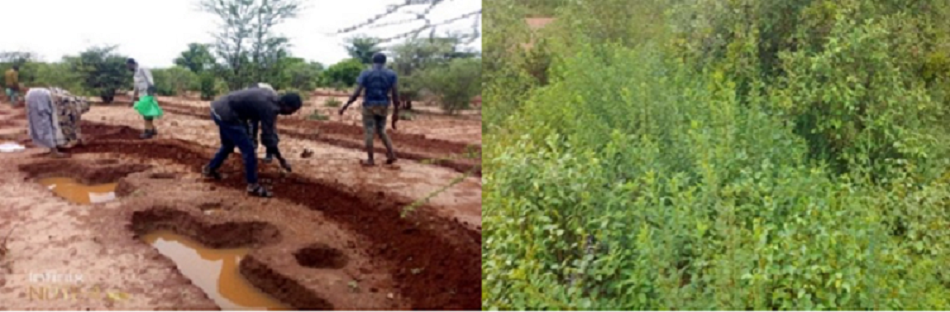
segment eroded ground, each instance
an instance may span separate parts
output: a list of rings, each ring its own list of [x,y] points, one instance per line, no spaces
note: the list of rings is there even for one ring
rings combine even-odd
[[[361,167],[357,161],[366,155],[353,144],[362,142],[362,134],[335,114],[329,122],[290,117],[279,120],[282,148],[295,169],[293,174],[280,174],[273,165],[262,165],[262,181],[274,188],[275,199],[246,198],[239,156],[236,152],[222,169],[224,181],[206,181],[198,173],[217,148],[217,130],[207,116],[207,102],[162,97],[167,115],[156,122],[160,137],[145,142],[137,139],[142,120],[119,97],[119,105],[95,106],[82,119],[86,144],[69,151],[71,158],[53,160],[28,144],[23,110],[0,104],[0,142],[22,142],[29,148],[21,152],[0,154],[0,236],[13,228],[0,263],[0,309],[218,309],[218,305],[147,241],[156,233],[171,232],[194,240],[208,248],[247,248],[237,267],[242,278],[286,306],[299,309],[480,309],[481,183],[476,168],[480,163],[480,123],[470,115],[455,123],[448,117],[433,114],[430,120],[402,121],[394,141],[404,159],[393,166]],[[70,178],[87,185],[118,183],[116,201],[85,206],[65,201],[38,182],[43,178]],[[82,282],[70,299],[54,296],[43,301],[37,292],[74,284],[37,281],[35,273],[82,274]],[[463,171],[476,173],[403,218],[402,208],[457,179]],[[325,101],[315,96],[304,111],[336,109],[322,106]],[[360,107],[355,106],[342,118],[357,118]],[[89,296],[91,288],[113,296]],[[450,134],[437,134],[441,122]],[[301,155],[307,149],[314,155]]]

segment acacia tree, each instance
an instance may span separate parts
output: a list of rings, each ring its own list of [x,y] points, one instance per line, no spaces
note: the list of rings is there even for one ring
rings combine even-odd
[[[441,37],[439,38],[421,38],[411,39],[403,43],[394,46],[389,50],[393,55],[392,68],[400,75],[399,97],[402,102],[402,107],[411,110],[412,100],[417,100],[419,92],[423,87],[423,81],[418,78],[418,73],[429,68],[447,66],[450,60],[458,58],[470,58],[475,54],[458,49],[461,41],[458,37]]]
[[[372,56],[376,53],[383,51],[378,45],[378,39],[369,37],[357,36],[359,37],[354,37],[347,40],[349,45],[346,48],[348,53],[352,58],[361,60],[362,64],[370,64],[372,61]]]
[[[190,43],[186,51],[183,51],[179,57],[174,60],[175,64],[182,67],[187,68],[196,74],[200,74],[202,71],[210,69],[215,65],[215,57],[211,54],[209,44]]]
[[[472,32],[461,37],[469,44],[481,37],[479,27],[481,20],[481,8],[444,20],[434,22],[431,18],[432,10],[453,0],[404,0],[400,3],[388,6],[386,11],[371,17],[367,21],[338,30],[335,34],[347,34],[369,28],[380,28],[422,22],[419,26],[391,37],[378,39],[378,44],[387,43],[395,40],[418,37],[425,32],[429,32],[430,37],[434,37],[436,32],[440,27],[453,24],[467,20],[472,23]],[[413,17],[389,22],[381,22],[386,18],[398,13],[404,13]],[[480,1],[478,0],[461,0],[465,1]]]
[[[216,15],[220,20],[220,30],[215,35],[216,41],[214,45],[215,51],[219,58],[224,61],[229,88],[235,89],[243,87],[253,81],[260,81],[268,75],[267,71],[275,68],[280,58],[284,55],[289,44],[286,38],[274,33],[274,27],[296,16],[303,7],[301,0],[198,0],[200,10]]]
[[[64,59],[72,71],[77,73],[80,77],[86,90],[93,92],[101,97],[104,103],[112,103],[116,90],[129,84],[132,80],[131,73],[127,70],[126,63],[126,57],[115,53],[117,46],[105,46],[103,47],[92,47],[83,52],[79,56],[71,57],[64,57]]]

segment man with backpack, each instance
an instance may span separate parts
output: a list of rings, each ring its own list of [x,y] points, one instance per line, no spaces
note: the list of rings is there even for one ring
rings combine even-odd
[[[358,87],[347,102],[339,111],[340,116],[358,97],[365,90],[362,112],[365,135],[365,144],[368,156],[368,160],[360,162],[365,166],[375,166],[374,159],[373,140],[374,132],[378,135],[385,145],[387,150],[387,164],[393,164],[397,159],[391,140],[385,131],[386,121],[389,109],[389,104],[393,103],[393,114],[392,127],[395,131],[398,118],[399,102],[397,91],[397,75],[392,70],[385,68],[386,56],[381,53],[377,53],[372,57],[373,65],[371,69],[364,70],[357,79]]]

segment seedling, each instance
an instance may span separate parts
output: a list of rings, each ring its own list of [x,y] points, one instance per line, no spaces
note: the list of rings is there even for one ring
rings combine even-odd
[[[322,121],[329,120],[329,117],[325,115],[322,115],[318,109],[315,109],[311,115],[308,118],[312,120],[320,120]]]
[[[426,203],[432,198],[444,192],[449,188],[460,183],[465,179],[473,175],[475,171],[480,167],[480,165],[474,167],[468,171],[464,174],[457,177],[447,185],[429,194],[425,197],[416,201],[409,205],[403,208],[400,214],[402,218],[406,217],[416,209]]]
[[[331,97],[325,101],[325,106],[332,107],[338,107],[342,105],[342,102],[337,99],[333,97]]]

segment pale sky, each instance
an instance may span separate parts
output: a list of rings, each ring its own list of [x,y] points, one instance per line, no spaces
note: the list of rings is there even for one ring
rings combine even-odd
[[[217,30],[217,16],[197,11],[196,0],[3,0],[0,18],[4,30],[0,35],[0,52],[15,51],[27,51],[37,53],[44,61],[59,61],[63,55],[76,55],[89,46],[111,44],[119,45],[119,53],[135,58],[145,67],[172,67],[173,61],[192,42],[213,43],[211,33]],[[294,56],[330,65],[348,57],[343,46],[345,37],[328,35],[339,29],[355,25],[385,11],[387,5],[404,2],[400,0],[305,0],[309,8],[297,18],[279,26],[277,32],[290,38],[291,51]],[[481,8],[481,0],[449,0],[432,11],[431,20],[435,23]],[[367,28],[356,32],[377,37],[388,37],[423,24],[420,20],[406,25],[372,29]],[[470,18],[453,23],[442,31],[451,29],[469,31],[473,22]],[[406,13],[398,13],[380,22],[401,20],[411,17]],[[481,50],[481,41],[477,40],[469,46]],[[421,11],[425,6],[414,6],[411,11]]]

